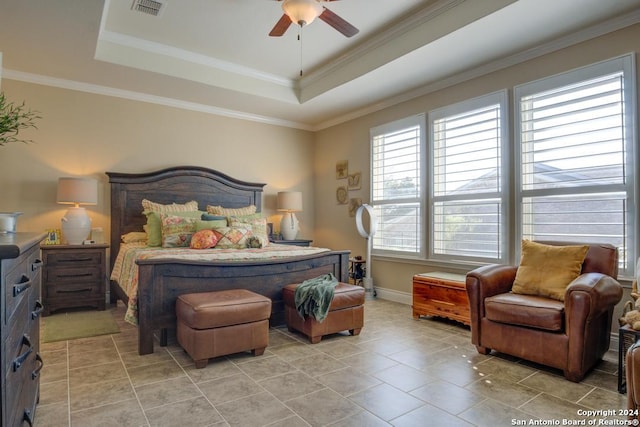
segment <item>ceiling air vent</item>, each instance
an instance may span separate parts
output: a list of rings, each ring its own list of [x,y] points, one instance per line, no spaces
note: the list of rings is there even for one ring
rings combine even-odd
[[[160,16],[161,12],[164,10],[165,2],[158,1],[154,0],[133,0],[132,10],[140,12],[154,16]]]

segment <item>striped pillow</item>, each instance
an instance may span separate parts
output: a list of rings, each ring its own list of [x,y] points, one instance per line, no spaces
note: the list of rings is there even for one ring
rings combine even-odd
[[[153,202],[143,198],[142,202],[143,210],[146,211],[151,211],[160,213],[177,212],[183,212],[198,211],[198,205],[197,201],[192,201],[182,204],[178,204],[174,203],[165,205],[163,204]]]
[[[229,217],[234,216],[242,216],[254,214],[256,213],[257,207],[254,205],[250,205],[245,207],[239,208],[225,208],[221,206],[215,206],[207,205],[207,213],[217,215]]]

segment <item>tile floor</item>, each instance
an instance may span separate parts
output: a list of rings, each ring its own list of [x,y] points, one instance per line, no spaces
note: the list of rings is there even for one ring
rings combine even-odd
[[[365,301],[365,325],[360,335],[355,337],[339,334],[324,338],[319,344],[310,345],[303,336],[289,333],[284,327],[270,330],[270,344],[263,356],[254,357],[247,353],[211,360],[205,369],[197,369],[179,346],[157,347],[152,355],[138,356],[136,328],[121,321],[125,308],[120,306],[110,309],[122,328],[119,334],[54,343],[43,344],[41,349],[45,363],[41,379],[41,394],[36,416],[36,426],[292,426],[492,426],[529,425],[530,421],[540,419],[562,424],[563,420],[581,420],[580,410],[626,408],[626,396],[617,393],[617,355],[613,351],[581,384],[568,383],[558,372],[503,356],[478,354],[470,343],[469,329],[456,323],[426,318],[413,320],[409,306],[378,299]],[[591,417],[590,420],[614,421],[612,417]]]

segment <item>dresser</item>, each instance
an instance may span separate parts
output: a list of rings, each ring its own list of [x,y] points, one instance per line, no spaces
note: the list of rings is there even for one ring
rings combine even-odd
[[[40,297],[41,273],[43,263],[40,258],[39,244],[45,238],[45,233],[15,233],[13,234],[0,234],[0,276],[2,292],[1,297],[1,357],[0,371],[2,382],[0,420],[2,426],[10,426],[33,425],[39,393],[39,377],[43,364],[39,351],[39,322],[43,307]]]
[[[106,244],[90,244],[86,245],[42,245],[41,249],[45,267],[43,276],[42,289],[45,316],[61,309],[81,307],[93,307],[99,310],[105,310],[106,291]]]

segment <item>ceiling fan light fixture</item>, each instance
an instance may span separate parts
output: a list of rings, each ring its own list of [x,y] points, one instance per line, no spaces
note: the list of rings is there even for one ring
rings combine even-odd
[[[301,26],[310,24],[324,11],[322,6],[317,0],[284,0],[282,4],[282,8],[285,14],[290,18],[292,22],[296,23]]]

